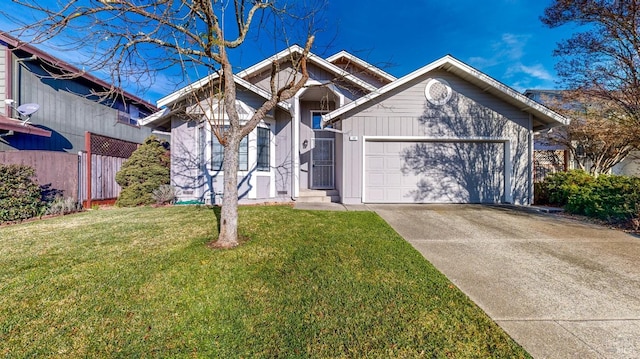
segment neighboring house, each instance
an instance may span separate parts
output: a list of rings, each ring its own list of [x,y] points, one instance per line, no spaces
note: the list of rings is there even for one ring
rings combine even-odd
[[[567,170],[579,168],[575,160],[564,146],[545,144],[543,139],[544,133],[540,133],[535,138],[534,146],[535,152],[535,160],[539,159],[536,166],[536,178],[541,179],[545,176],[538,176],[539,173],[549,173],[556,172],[560,170]],[[640,176],[640,151],[632,151],[626,158],[611,169],[611,174],[634,176]],[[523,93],[529,98],[539,103],[544,104],[554,100],[561,100],[562,90],[534,89],[528,89]]]
[[[89,74],[73,78],[68,74],[79,73],[78,69],[30,45],[24,43],[4,33],[0,33],[0,103],[4,106],[0,113],[0,163],[21,163],[34,167],[40,184],[63,192],[63,196],[84,199],[91,193],[90,199],[111,199],[119,193],[119,188],[114,181],[114,176],[122,162],[153,131],[138,124],[136,119],[145,117],[158,110],[155,106],[129,93],[123,93],[115,99],[103,100],[94,94],[109,89],[113,86]],[[27,118],[17,110],[26,108],[29,112],[39,109]],[[80,161],[79,153],[94,153]]]
[[[533,132],[568,123],[567,119],[449,55],[398,79],[346,52],[341,52],[326,59],[312,54],[306,63],[310,77],[307,85],[288,101],[282,103],[244,140],[240,150],[239,194],[241,203],[304,200],[316,196],[343,203],[506,203],[531,204],[533,197]],[[219,202],[223,186],[221,167],[222,149],[204,120],[189,120],[184,114],[185,105],[203,88],[219,80],[218,75],[214,74],[159,100],[157,105],[166,109],[144,120],[145,125],[171,131],[172,163],[172,184],[177,187],[180,201]],[[302,48],[294,46],[235,75],[238,111],[248,118],[269,95],[269,78],[272,61],[280,62],[279,83],[290,80],[293,69],[290,63],[291,56],[300,56]],[[224,123],[226,114],[213,104],[206,111],[215,122]]]

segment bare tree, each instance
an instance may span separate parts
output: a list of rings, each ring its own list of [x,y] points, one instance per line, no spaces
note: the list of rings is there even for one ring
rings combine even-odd
[[[584,31],[575,33],[572,37],[559,43],[554,53],[560,60],[557,66],[558,73],[567,88],[582,91],[585,95],[606,101],[608,107],[616,107],[617,111],[625,113],[625,119],[633,121],[637,126],[640,122],[640,1],[634,0],[554,0],[541,17],[542,22],[552,28],[570,24],[579,25]]]
[[[312,33],[314,11],[305,11],[298,17],[291,11],[296,1],[276,0],[153,0],[146,1],[128,0],[64,0],[57,3],[35,0],[13,0],[13,2],[31,10],[37,20],[20,27],[20,35],[29,36],[35,42],[47,41],[55,37],[65,36],[66,48],[83,49],[91,54],[84,62],[94,71],[108,71],[115,86],[110,90],[115,93],[124,81],[149,84],[157,72],[177,66],[184,67],[193,66],[219,73],[219,91],[211,91],[211,100],[222,104],[229,123],[212,129],[224,149],[224,192],[220,220],[220,231],[215,246],[227,248],[238,245],[238,192],[237,185],[239,144],[277,104],[292,97],[307,81],[306,59],[314,40]],[[271,69],[270,95],[247,122],[241,123],[236,107],[236,84],[234,80],[234,68],[228,55],[231,50],[252,44],[247,41],[253,23],[271,17],[271,24],[291,25],[282,18],[289,16],[299,25],[306,25],[304,53],[295,61],[301,75],[280,86],[275,78],[279,65],[274,62]],[[253,26],[257,34],[267,31],[266,26]],[[278,33],[291,36],[292,31],[273,31],[272,36]],[[20,21],[5,12],[4,17]],[[226,19],[225,12],[233,15]],[[314,7],[321,7],[321,2]]]
[[[587,95],[581,91],[564,91],[561,97],[552,99],[544,99],[545,104],[569,118],[573,119],[568,126],[554,129],[550,132],[542,135],[542,142],[553,145],[560,145],[569,151],[579,167],[595,176],[607,172],[614,166],[619,163],[640,146],[640,131],[633,121],[628,121],[626,112],[621,113],[618,106],[607,100]]]

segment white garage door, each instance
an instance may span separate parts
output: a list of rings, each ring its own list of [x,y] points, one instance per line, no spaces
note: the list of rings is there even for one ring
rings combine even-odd
[[[442,142],[426,141],[422,142],[398,141],[369,141],[365,143],[365,158],[364,201],[368,203],[499,203],[504,201],[505,176],[504,150],[505,142],[472,141],[462,142]]]

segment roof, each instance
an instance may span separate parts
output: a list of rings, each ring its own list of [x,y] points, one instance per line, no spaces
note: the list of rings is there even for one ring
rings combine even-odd
[[[3,42],[17,50],[23,51],[31,55],[36,57],[37,60],[53,67],[67,72],[73,74],[79,74],[78,78],[84,79],[101,87],[107,89],[111,89],[113,85],[103,80],[83,71],[72,65],[49,54],[33,46],[19,40],[11,36],[4,32],[0,31],[0,42]],[[153,104],[141,98],[126,91],[122,90],[121,93],[125,98],[131,101],[144,106],[152,110],[157,109]]]
[[[22,133],[35,135],[45,137],[51,137],[51,131],[45,130],[31,125],[20,120],[14,119],[0,114],[0,129],[4,130],[17,132]]]
[[[333,73],[344,79],[369,91],[375,91],[376,87],[360,79],[348,72],[328,61],[312,53],[309,53],[307,60],[312,63],[325,70]],[[237,74],[239,77],[246,78],[254,74],[261,72],[270,67],[274,61],[281,61],[286,59],[293,54],[301,54],[305,51],[303,48],[297,45],[293,45],[288,48],[271,57],[264,60],[242,71]]]
[[[364,69],[370,73],[383,79],[389,82],[395,81],[396,77],[371,64],[344,50],[343,50],[325,59],[333,64],[338,60],[343,58],[356,65]]]
[[[323,122],[328,123],[333,122],[346,115],[353,112],[362,106],[379,97],[392,92],[401,86],[435,70],[443,70],[451,73],[475,85],[483,90],[516,107],[534,116],[534,130],[569,124],[569,119],[528,98],[524,95],[449,55],[447,55],[383,87],[327,114],[323,115]]]
[[[194,91],[204,87],[212,81],[216,80],[220,77],[220,73],[214,73],[203,78],[192,84],[186,86],[158,100],[157,103],[158,107],[163,107],[171,105],[184,98]],[[149,116],[138,121],[141,126],[160,126],[167,122],[173,112],[170,109],[164,108]],[[237,75],[234,75],[234,79],[235,83],[247,89],[257,95],[265,99],[270,99],[270,93],[260,88],[241,78]],[[282,109],[288,111],[291,105],[283,100],[277,104]]]

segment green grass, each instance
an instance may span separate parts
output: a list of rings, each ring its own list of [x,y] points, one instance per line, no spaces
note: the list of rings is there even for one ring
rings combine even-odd
[[[464,295],[417,253],[374,213],[297,211],[287,207],[245,207],[240,210],[240,232],[251,240],[234,250],[211,250],[205,245],[216,234],[216,215],[211,208],[178,206],[174,207],[100,210],[13,226],[0,227],[0,357],[137,357],[368,357],[372,358],[455,357],[529,357],[526,353]]]

